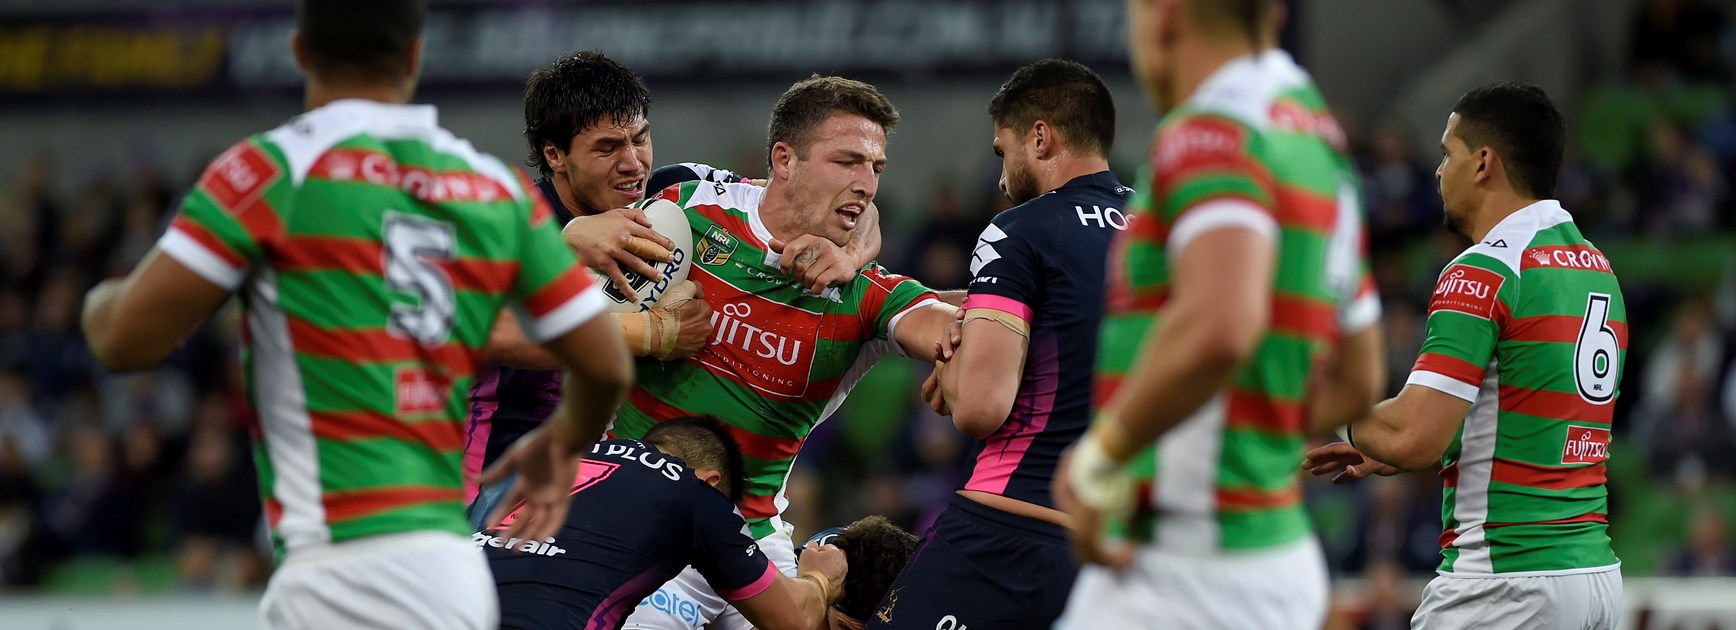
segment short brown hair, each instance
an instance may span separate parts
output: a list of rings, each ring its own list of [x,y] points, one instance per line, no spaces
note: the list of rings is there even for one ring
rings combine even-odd
[[[772,148],[779,142],[787,143],[796,150],[798,157],[804,156],[814,130],[835,112],[861,116],[881,126],[889,135],[899,121],[899,114],[891,102],[871,84],[835,76],[821,76],[816,74],[796,83],[783,93],[774,106],[768,127],[767,154],[769,163]]]
[[[868,516],[851,524],[831,543],[845,553],[849,569],[845,578],[844,596],[836,606],[844,614],[858,620],[867,620],[912,556],[919,541],[917,537],[894,524],[883,516]]]
[[[1261,42],[1266,40],[1273,10],[1270,0],[1193,0],[1190,6],[1198,23],[1204,27],[1216,29],[1220,33],[1246,36],[1254,42]]]
[[[408,65],[409,55],[422,31],[427,12],[427,0],[303,0],[297,3],[296,26],[307,55],[309,70],[327,80],[364,81],[396,80],[408,76],[412,70]]]

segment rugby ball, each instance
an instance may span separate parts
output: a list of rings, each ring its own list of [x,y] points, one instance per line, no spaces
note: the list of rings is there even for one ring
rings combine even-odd
[[[660,283],[630,271],[624,271],[625,280],[640,299],[636,301],[630,300],[613,279],[590,269],[591,276],[601,284],[604,295],[610,300],[608,311],[619,313],[632,313],[650,309],[672,287],[687,279],[692,265],[693,238],[691,228],[684,210],[677,204],[661,197],[654,197],[633,206],[642,210],[651,221],[653,230],[672,241],[674,245],[672,260],[666,262],[650,261],[665,277]]]

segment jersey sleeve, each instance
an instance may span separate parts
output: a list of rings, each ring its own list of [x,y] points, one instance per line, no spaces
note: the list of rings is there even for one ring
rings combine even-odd
[[[1225,117],[1199,113],[1183,115],[1180,119],[1161,128],[1150,159],[1151,170],[1154,174],[1152,196],[1160,205],[1155,208],[1167,230],[1164,249],[1172,256],[1178,255],[1193,239],[1217,229],[1236,227],[1249,228],[1272,239],[1277,238],[1278,226],[1272,212],[1276,205],[1275,187],[1269,171],[1255,156],[1256,134],[1245,124]]]
[[[1428,310],[1425,339],[1418,358],[1407,381],[1407,385],[1420,385],[1472,402],[1476,400],[1485,374],[1490,364],[1501,329],[1511,319],[1512,305],[1518,291],[1518,279],[1502,262],[1481,254],[1467,253],[1454,261],[1440,275]]]
[[[663,191],[672,186],[692,181],[702,181],[716,183],[737,183],[746,181],[746,178],[731,171],[700,163],[677,163],[655,169],[648,178],[646,190],[653,192]]]
[[[1337,193],[1337,216],[1329,238],[1326,259],[1326,281],[1334,294],[1338,330],[1347,335],[1363,330],[1378,323],[1381,313],[1381,304],[1368,256],[1367,239],[1363,207],[1360,194],[1352,180],[1347,180]]]
[[[895,328],[904,315],[914,309],[940,301],[933,291],[910,277],[891,273],[876,263],[870,263],[861,270],[856,281],[865,283],[859,313],[863,323],[875,339],[882,340],[892,339]]]
[[[692,565],[725,601],[736,602],[759,595],[774,582],[778,574],[776,567],[748,534],[748,525],[735,507],[720,493],[708,487],[689,484],[699,496],[695,502],[695,552]]]
[[[539,343],[560,337],[602,313],[609,302],[579,263],[574,252],[565,242],[548,203],[519,171],[520,184],[529,219],[520,250],[517,254],[519,269],[511,295],[519,310],[529,337]]]
[[[973,277],[963,306],[967,309],[991,309],[1017,316],[1029,325],[1041,294],[1041,277],[1042,261],[1033,240],[1032,228],[1021,222],[1003,221],[1004,213],[987,226],[981,234],[972,252],[970,266]]]
[[[157,244],[161,251],[210,282],[230,291],[238,289],[250,268],[267,258],[269,252],[283,238],[285,222],[282,215],[293,198],[293,186],[286,162],[265,142],[256,137],[235,144],[209,164],[190,193],[186,196],[176,217]]]

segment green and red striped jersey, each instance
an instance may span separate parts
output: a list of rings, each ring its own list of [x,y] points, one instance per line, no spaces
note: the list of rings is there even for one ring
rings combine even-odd
[[[1356,171],[1344,150],[1343,135],[1307,73],[1282,51],[1269,51],[1232,60],[1207,79],[1194,94],[1160,121],[1149,162],[1135,188],[1133,223],[1111,250],[1107,315],[1101,332],[1096,383],[1098,408],[1114,396],[1150,336],[1164,324],[1174,260],[1199,235],[1234,226],[1268,235],[1277,255],[1269,326],[1249,360],[1205,406],[1144,450],[1132,462],[1138,488],[1130,518],[1110,524],[1114,535],[1190,552],[1265,548],[1295,542],[1311,534],[1296,467],[1304,451],[1305,409],[1313,370],[1344,333],[1375,325],[1380,311],[1366,262]]]
[[[1616,278],[1605,256],[1583,237],[1567,212],[1554,200],[1541,200],[1497,223],[1484,239],[1458,256],[1440,275],[1429,310],[1426,339],[1407,384],[1431,388],[1473,403],[1442,461],[1444,486],[1441,572],[1459,574],[1551,574],[1602,570],[1619,564],[1607,534],[1606,464],[1614,405],[1628,341],[1625,304]]]
[[[519,172],[437,126],[435,108],[343,99],[232,146],[207,168],[158,247],[208,281],[242,295],[244,379],[248,400],[256,414],[255,459],[273,540],[279,552],[360,537],[423,530],[469,533],[460,500],[466,405],[477,356],[504,302],[511,298],[535,340],[556,338],[602,312],[606,301],[579,266],[555,227],[550,210]]]
[[[712,310],[713,338],[695,356],[679,361],[639,360],[636,382],[611,431],[619,437],[638,439],[657,422],[689,415],[710,415],[727,425],[742,449],[746,482],[740,507],[757,539],[773,532],[772,519],[784,510],[783,485],[808,433],[837,409],[860,378],[887,352],[903,354],[892,333],[904,313],[937,300],[931,291],[916,281],[869,263],[848,285],[830,287],[816,296],[779,270],[780,256],[768,248],[772,236],[760,219],[759,208],[766,189],[748,184],[689,182],[665,189],[660,196],[684,207],[696,245],[690,279],[699,283]]]

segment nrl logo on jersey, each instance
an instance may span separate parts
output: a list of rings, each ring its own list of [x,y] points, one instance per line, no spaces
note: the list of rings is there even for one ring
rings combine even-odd
[[[713,225],[706,232],[696,245],[697,262],[702,265],[713,266],[724,264],[730,260],[739,243],[738,239],[719,226]]]

